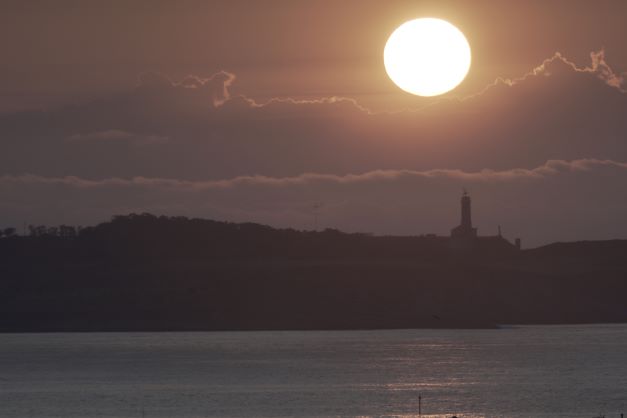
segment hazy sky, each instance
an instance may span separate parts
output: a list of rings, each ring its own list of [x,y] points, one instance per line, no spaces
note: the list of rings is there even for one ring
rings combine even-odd
[[[0,10],[0,176],[0,226],[27,223],[91,223],[132,211],[197,216],[311,229],[314,203],[320,202],[320,226],[383,234],[446,233],[458,223],[458,199],[463,186],[473,195],[475,221],[481,234],[494,234],[499,223],[507,237],[521,236],[524,244],[535,245],[557,240],[627,238],[627,96],[624,78],[627,67],[627,2],[621,1],[242,1],[3,1]],[[423,16],[446,18],[467,35],[474,58],[468,78],[456,90],[437,98],[421,98],[402,92],[386,77],[381,54],[389,34],[404,21]]]

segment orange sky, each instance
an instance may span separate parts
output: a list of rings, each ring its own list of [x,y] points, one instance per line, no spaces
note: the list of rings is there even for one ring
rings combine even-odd
[[[381,64],[382,50],[388,35],[402,22],[420,16],[441,17],[457,25],[467,36],[473,49],[473,67],[466,81],[454,94],[463,95],[477,91],[499,76],[512,77],[519,75],[558,50],[581,65],[587,62],[588,52],[604,48],[616,68],[627,68],[627,56],[622,45],[627,36],[624,18],[627,14],[627,4],[623,1],[456,1],[378,0],[268,1],[126,1],[88,2],[66,1],[10,1],[4,1],[0,15],[0,48],[3,52],[3,64],[0,68],[0,110],[68,101],[127,88],[135,83],[137,74],[147,70],[160,71],[176,79],[191,73],[206,76],[223,69],[238,74],[237,89],[253,97],[263,98],[279,96],[302,97],[339,95],[357,97],[370,106],[383,108],[409,106],[419,103],[419,99],[403,94],[389,81]]]
[[[4,2],[0,20],[0,48],[4,55],[0,73],[0,216],[8,226],[43,223],[87,224],[108,219],[111,215],[140,212],[268,223],[277,226],[311,228],[312,206],[321,201],[320,226],[388,234],[446,233],[458,222],[458,197],[463,186],[471,190],[479,233],[493,233],[499,223],[508,237],[520,236],[529,246],[562,240],[626,237],[627,131],[626,54],[623,43],[627,36],[627,3],[620,1],[466,1],[346,1],[223,1]],[[403,93],[386,76],[381,53],[389,34],[402,22],[424,15],[448,19],[465,33],[473,50],[473,66],[462,86],[443,97],[427,99]]]

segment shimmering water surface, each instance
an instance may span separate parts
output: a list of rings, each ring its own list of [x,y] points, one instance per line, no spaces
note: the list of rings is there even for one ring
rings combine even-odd
[[[600,414],[618,418],[622,412],[627,414],[627,325],[580,326],[521,327],[497,330],[432,330],[300,332],[141,333],[0,334],[0,417],[229,417],[418,416],[418,394],[422,396],[422,416],[495,417],[592,417]]]

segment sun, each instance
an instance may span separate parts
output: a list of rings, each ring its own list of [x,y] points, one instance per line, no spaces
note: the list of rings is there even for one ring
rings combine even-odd
[[[421,18],[406,22],[396,29],[389,38],[384,49],[384,64],[388,75],[393,82],[404,91],[418,96],[435,96],[448,92],[460,84],[466,76],[470,68],[471,62],[471,52],[469,44],[463,33],[449,22],[434,18]]]

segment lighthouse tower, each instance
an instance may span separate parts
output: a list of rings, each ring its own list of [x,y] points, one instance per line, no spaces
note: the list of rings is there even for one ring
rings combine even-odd
[[[451,230],[451,237],[456,239],[471,240],[477,238],[477,229],[472,227],[471,210],[471,199],[466,190],[464,190],[461,199],[461,221],[460,225],[456,227]]]

